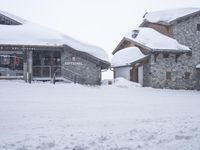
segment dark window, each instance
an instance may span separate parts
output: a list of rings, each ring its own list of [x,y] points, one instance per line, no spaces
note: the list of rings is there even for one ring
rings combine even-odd
[[[171,72],[166,72],[166,78],[167,80],[171,80]]]
[[[1,58],[1,65],[9,65],[10,63],[10,57],[11,59],[10,55],[2,55]]]
[[[188,52],[190,53],[186,53],[187,56],[192,56],[192,52]],[[191,49],[191,48],[190,47],[190,49]]]
[[[139,30],[133,30],[132,33],[133,31],[132,38],[136,38],[138,36]]]
[[[185,79],[190,79],[190,74],[192,73],[188,72],[185,72]]]
[[[163,58],[169,58],[169,54],[168,53],[164,53],[163,56]]]
[[[200,24],[197,24],[197,31],[200,31]]]
[[[13,51],[13,54],[6,55],[2,54],[0,54],[0,71],[2,76],[19,76],[23,75],[23,54],[15,54]]]

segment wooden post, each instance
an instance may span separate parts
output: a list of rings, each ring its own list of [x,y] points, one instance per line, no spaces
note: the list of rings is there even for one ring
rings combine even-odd
[[[32,79],[32,51],[30,51],[26,50],[26,69],[27,67],[26,72],[26,82],[31,83]]]

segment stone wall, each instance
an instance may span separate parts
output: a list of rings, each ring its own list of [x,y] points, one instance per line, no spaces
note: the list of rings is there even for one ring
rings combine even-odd
[[[75,73],[79,74],[82,76],[77,75],[76,78],[77,82],[81,83],[82,84],[90,84],[94,85],[96,84],[100,84],[101,78],[101,70],[100,66],[98,66],[90,61],[77,56],[75,56],[77,55],[69,52],[70,51],[64,50],[61,55],[61,64],[63,68],[60,70],[62,70],[62,75],[63,75],[67,78],[75,78],[75,74],[71,73],[68,71],[64,69],[65,68],[74,72]]]
[[[188,18],[190,19],[180,21],[173,25],[173,36],[178,42],[187,46],[191,48],[192,50],[192,55],[191,59],[187,60],[187,64],[185,65],[188,65],[189,69],[191,72],[191,77],[192,77],[190,81],[191,82],[194,84],[192,85],[194,89],[200,89],[200,85],[199,83],[200,77],[197,70],[195,66],[198,64],[200,64],[200,31],[197,31],[197,24],[200,24],[200,13],[199,15]]]
[[[146,62],[143,66],[143,86],[146,87],[150,87],[151,85],[150,81],[151,77],[151,70],[150,63],[151,65],[150,61],[151,63],[151,59],[150,57],[147,64]]]
[[[196,89],[200,90],[200,71],[196,69],[196,65],[200,63],[200,31],[197,31],[197,24],[200,24],[200,15],[196,16],[194,16],[184,20],[176,22],[173,26],[171,26],[172,37],[174,38],[180,43],[187,46],[192,49],[192,55],[184,54],[180,55],[177,60],[175,54],[170,53],[168,57],[166,58],[163,57],[164,53],[160,53],[156,58],[156,63],[155,60],[155,54],[152,54],[149,60],[149,63],[144,66],[144,86],[150,86],[156,88],[161,88],[184,89]],[[166,72],[170,72],[171,76],[171,80],[166,78]],[[189,74],[189,78],[186,77],[186,74]]]
[[[172,53],[166,58],[164,58],[164,54],[163,53],[159,53],[156,58],[156,63],[155,60],[155,55],[151,55],[150,62],[150,74],[150,78],[148,78],[147,83],[152,87],[157,88],[161,88],[180,89],[195,89],[194,84],[196,84],[196,82],[194,79],[192,71],[193,71],[193,66],[187,62],[191,60],[191,56],[187,55],[189,54],[184,54],[180,55],[176,60],[176,54],[172,54]],[[169,72],[171,74],[170,79],[167,79],[167,72]],[[189,73],[188,77],[187,78],[187,74]]]

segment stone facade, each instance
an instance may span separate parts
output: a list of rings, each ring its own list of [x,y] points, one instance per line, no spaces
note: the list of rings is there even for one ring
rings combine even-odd
[[[187,64],[191,73],[191,77],[190,82],[191,82],[194,89],[200,89],[200,79],[199,72],[196,68],[196,64],[200,64],[200,31],[197,30],[197,24],[200,24],[200,14],[195,16],[188,18],[190,19],[183,20],[180,22],[178,22],[172,26],[173,36],[178,42],[187,46],[191,48],[192,52],[192,57],[187,62]]]
[[[163,88],[182,89],[196,89],[196,82],[193,78],[192,70],[193,66],[188,64],[188,61],[190,61],[192,56],[191,56],[187,54],[183,54],[181,55],[177,58],[176,54],[174,54],[170,53],[167,58],[164,57],[165,53],[159,53],[157,56],[152,54],[149,61],[148,68],[148,73],[145,73],[145,76],[148,76],[148,79],[146,81],[146,86],[150,86],[156,88]],[[156,61],[155,62],[155,58],[156,56]]]
[[[69,52],[70,51],[64,50],[61,55],[61,57],[62,75],[67,78],[68,78],[73,81],[73,80],[77,80],[75,81],[82,84],[100,84],[101,80],[101,67],[96,65],[96,64],[86,59],[84,59],[78,56],[75,56],[77,55]]]
[[[200,15],[196,15],[189,18],[186,18],[180,21],[180,20],[176,22],[172,25],[170,27],[170,31],[173,33],[170,35],[180,43],[187,46],[192,49],[192,53],[191,55],[187,53],[183,54],[178,54],[167,52],[168,54],[168,58],[164,57],[165,53],[151,54],[151,55],[148,63],[144,65],[144,86],[150,86],[156,88],[161,88],[184,89],[195,89],[200,90],[200,71],[196,69],[196,65],[200,63],[200,31],[197,31],[197,24],[200,24]],[[155,58],[156,56],[156,60],[155,62]],[[169,77],[166,76],[171,76]]]

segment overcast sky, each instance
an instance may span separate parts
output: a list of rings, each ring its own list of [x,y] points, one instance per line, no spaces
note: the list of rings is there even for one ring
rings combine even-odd
[[[200,7],[200,0],[0,0],[0,10],[6,11],[31,21],[54,29],[62,32],[74,38],[84,42],[99,46],[106,50],[111,57],[111,53],[125,34],[126,32],[135,28],[141,23],[142,17],[146,12],[158,10],[174,8],[191,7]]]
[[[146,12],[164,9],[182,7],[200,7],[200,0],[134,0],[0,0],[0,9],[14,14],[36,23],[55,29],[75,38],[79,40],[99,46],[105,49],[109,54],[114,49],[125,33],[129,30],[136,28],[142,21],[142,17]]]

